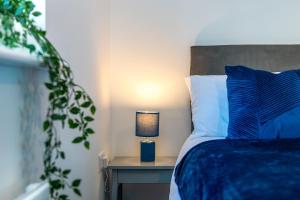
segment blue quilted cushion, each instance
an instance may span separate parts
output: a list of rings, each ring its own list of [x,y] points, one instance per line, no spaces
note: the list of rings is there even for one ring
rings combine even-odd
[[[276,74],[260,70],[256,70],[241,66],[226,66],[225,69],[227,76],[227,84],[229,107],[229,114],[228,139],[269,139],[292,138],[300,137],[300,70],[290,70]]]

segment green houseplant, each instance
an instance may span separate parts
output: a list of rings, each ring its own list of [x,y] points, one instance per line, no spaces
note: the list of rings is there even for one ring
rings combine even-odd
[[[66,159],[65,153],[61,147],[61,142],[56,127],[60,124],[64,129],[67,125],[70,129],[75,129],[79,131],[80,135],[76,136],[72,142],[76,144],[82,144],[86,149],[90,149],[89,136],[95,132],[89,125],[94,119],[96,108],[93,101],[83,88],[74,82],[72,71],[68,63],[61,57],[59,53],[46,37],[46,32],[37,26],[34,19],[42,14],[35,10],[35,4],[30,0],[0,0],[0,20],[1,24],[0,37],[1,44],[9,48],[26,48],[31,54],[35,54],[40,61],[47,67],[49,75],[49,81],[44,84],[49,91],[48,101],[49,101],[46,118],[43,124],[43,129],[46,135],[46,139],[44,143],[45,148],[43,157],[44,171],[40,179],[47,180],[50,186],[50,195],[51,199],[60,200],[65,200],[69,199],[68,195],[63,192],[68,188],[81,197],[80,187],[81,179],[69,180],[71,169],[64,169],[56,164],[59,159]],[[21,25],[21,29],[16,27]]]

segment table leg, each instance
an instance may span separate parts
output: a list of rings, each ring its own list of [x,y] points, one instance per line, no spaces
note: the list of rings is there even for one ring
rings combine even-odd
[[[112,196],[112,200],[118,200],[118,189],[119,183],[118,185],[117,171],[114,171],[113,169],[112,174],[112,190],[111,188]]]

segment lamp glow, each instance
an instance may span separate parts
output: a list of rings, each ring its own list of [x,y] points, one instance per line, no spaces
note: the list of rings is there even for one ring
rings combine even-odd
[[[141,83],[137,85],[136,90],[136,96],[139,102],[143,102],[145,104],[153,105],[153,103],[157,103],[156,104],[161,101],[162,93],[162,86],[158,84],[148,82],[150,83]]]

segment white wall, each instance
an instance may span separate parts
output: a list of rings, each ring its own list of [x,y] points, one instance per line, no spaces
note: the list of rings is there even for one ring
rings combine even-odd
[[[103,186],[102,177],[99,173],[98,159],[97,156],[99,152],[103,150],[110,155],[111,144],[110,123],[110,101],[108,75],[109,52],[107,51],[109,43],[109,0],[88,0],[84,1],[80,0],[52,0],[47,2],[47,10],[46,24],[48,36],[61,53],[64,58],[69,62],[74,72],[75,80],[86,89],[95,101],[98,110],[95,122],[93,124],[96,131],[95,135],[91,137],[91,150],[87,151],[80,145],[74,145],[70,142],[78,132],[67,131],[61,131],[63,143],[63,147],[66,151],[67,161],[62,163],[65,167],[72,168],[72,177],[82,178],[82,183],[81,187],[83,195],[82,199],[96,200],[103,199]],[[81,199],[72,194],[71,199]],[[100,191],[100,198],[98,196]]]
[[[248,1],[230,0],[126,0],[111,0],[111,69],[112,119],[113,155],[117,156],[124,155],[139,155],[138,138],[134,137],[135,111],[141,109],[152,109],[161,111],[161,134],[158,140],[158,155],[176,155],[190,131],[190,120],[188,95],[183,79],[189,72],[190,45],[236,44],[278,44],[300,43],[300,30],[299,26],[300,16],[300,2],[296,0],[254,0]]]

